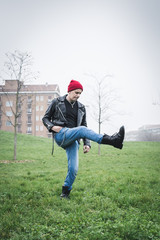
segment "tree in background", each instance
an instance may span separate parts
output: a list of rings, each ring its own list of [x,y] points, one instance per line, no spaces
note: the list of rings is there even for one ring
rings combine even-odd
[[[12,53],[7,53],[6,56],[7,60],[4,64],[4,72],[7,77],[11,80],[16,80],[16,88],[15,101],[15,105],[10,104],[10,109],[12,112],[13,118],[10,118],[12,117],[6,115],[6,114],[2,109],[3,114],[7,117],[11,124],[14,128],[14,160],[16,160],[17,156],[17,134],[18,118],[20,117],[21,113],[21,109],[20,107],[23,102],[23,100],[20,95],[20,92],[23,86],[23,84],[36,78],[31,70],[31,65],[32,67],[33,60],[32,56],[28,53],[26,52],[15,51]],[[2,90],[6,97],[8,101],[8,103],[11,103],[9,93],[5,92],[5,90],[2,86]],[[1,76],[1,80],[5,81],[6,77],[5,78]]]
[[[152,103],[152,104],[156,106],[160,106],[160,92],[158,96]]]
[[[89,101],[90,113],[93,118],[98,124],[98,129],[99,135],[101,132],[101,127],[104,122],[109,121],[111,120],[114,115],[119,114],[121,114],[115,108],[115,103],[117,103],[120,99],[115,88],[113,88],[109,80],[112,76],[110,75],[105,75],[105,76],[101,78],[97,78],[96,76],[92,75],[88,75],[92,80],[92,85],[90,88],[89,97]],[[98,153],[100,156],[100,145],[99,143],[98,149]]]

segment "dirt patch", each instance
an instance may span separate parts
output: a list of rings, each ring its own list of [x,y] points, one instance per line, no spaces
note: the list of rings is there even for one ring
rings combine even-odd
[[[9,160],[1,160],[0,163],[6,164],[15,163],[23,163],[30,162],[34,162],[34,160],[14,160],[16,161],[12,160],[13,161]]]

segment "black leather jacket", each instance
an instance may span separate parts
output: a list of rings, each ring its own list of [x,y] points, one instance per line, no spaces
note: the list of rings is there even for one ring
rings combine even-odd
[[[60,126],[65,127],[66,123],[66,109],[64,101],[67,95],[64,95],[64,96],[53,99],[44,116],[42,119],[44,125],[45,125],[49,132],[54,132],[52,129],[53,126]],[[85,126],[87,127],[86,117],[86,113],[85,106],[78,101],[77,100],[78,106],[78,111],[77,122],[77,126]],[[86,139],[83,139],[84,145],[86,145],[90,146],[90,140]]]

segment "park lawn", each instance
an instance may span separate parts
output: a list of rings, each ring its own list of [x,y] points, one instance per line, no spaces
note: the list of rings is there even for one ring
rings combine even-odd
[[[52,140],[48,139],[19,134],[18,138],[17,161],[13,162],[13,134],[8,132],[0,131],[0,239],[21,240],[76,240],[148,240],[152,239],[156,240],[160,240],[160,142],[125,142],[122,150],[116,149],[110,146],[101,146],[101,156],[98,155],[98,145],[92,142],[92,150],[87,154],[83,154],[81,144],[79,154],[79,171],[71,192],[71,196],[70,200],[60,200],[61,189],[67,172],[67,164],[66,155],[64,150],[55,145],[55,152],[53,157],[51,154]]]

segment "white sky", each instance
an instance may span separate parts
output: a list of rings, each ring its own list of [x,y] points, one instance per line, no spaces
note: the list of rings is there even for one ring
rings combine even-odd
[[[119,89],[119,93],[122,99],[119,109],[125,112],[125,115],[115,117],[112,122],[106,123],[103,127],[103,131],[109,133],[118,129],[120,125],[124,124],[127,130],[133,130],[145,124],[160,124],[160,106],[153,106],[153,101],[160,100],[160,80],[159,82],[160,71],[160,0],[56,0],[0,0],[0,14],[1,18],[0,25],[0,69],[2,69],[5,61],[5,53],[17,50],[30,52],[34,59],[34,70],[40,71],[40,77],[38,83],[43,84],[47,82],[51,85],[55,83],[59,84],[62,95],[66,93],[68,85],[71,79],[75,79],[81,82],[84,87],[84,92],[80,100],[85,104],[90,90],[89,86],[93,80],[85,74],[92,74],[100,78],[107,74],[113,74],[111,80],[114,87]],[[89,112],[90,106],[88,109],[88,126],[98,131],[98,127],[90,116]]]

